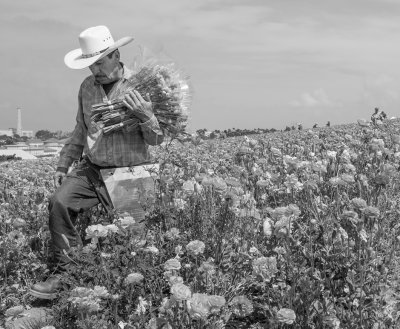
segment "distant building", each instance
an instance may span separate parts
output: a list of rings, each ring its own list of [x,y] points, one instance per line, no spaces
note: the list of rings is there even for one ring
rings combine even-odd
[[[17,108],[17,128],[9,128],[6,130],[1,130],[0,128],[0,136],[2,135],[6,135],[12,137],[17,134],[18,135],[21,137],[33,138],[35,136],[34,135],[33,131],[29,130],[22,130],[22,110],[19,108]]]
[[[18,142],[18,143],[10,145],[5,145],[4,148],[10,150],[22,150],[28,148],[28,145],[26,143],[22,142]]]
[[[22,118],[21,109],[19,108],[17,108],[17,127],[16,131],[19,136],[22,136]]]
[[[28,130],[26,131],[22,131],[21,135],[19,136],[22,137],[33,138],[34,136],[34,132],[32,130]]]
[[[18,151],[20,150],[28,153],[36,157],[48,157],[55,156],[59,154],[64,144],[62,141],[61,144],[58,140],[54,139],[49,140],[44,142],[38,139],[32,139],[25,142],[20,142],[13,145],[5,145],[4,148],[10,152],[14,151]]]
[[[12,137],[18,133],[17,132],[15,128],[10,128],[6,130],[4,129],[0,129],[0,136],[4,135]],[[34,136],[34,132],[30,130],[28,131],[22,131],[21,134],[18,134],[21,137],[33,138]]]
[[[42,140],[38,139],[30,139],[32,140],[28,140],[27,143],[29,146],[30,147],[34,148],[37,147],[43,147],[44,143]]]
[[[65,141],[64,140],[60,140],[53,138],[47,139],[49,140],[44,141],[45,152],[56,152],[58,155],[65,143]]]
[[[0,130],[0,136],[4,135],[12,137],[14,134],[13,130],[11,129],[13,128],[10,128],[6,130],[2,129],[4,130]]]

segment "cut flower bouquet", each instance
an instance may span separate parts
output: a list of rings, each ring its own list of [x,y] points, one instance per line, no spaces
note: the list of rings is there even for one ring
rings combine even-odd
[[[187,134],[185,130],[188,121],[189,107],[191,103],[192,91],[188,76],[181,70],[172,61],[166,62],[160,58],[153,56],[145,58],[142,53],[140,63],[136,61],[132,70],[133,74],[127,79],[119,84],[109,95],[109,101],[93,105],[91,118],[92,122],[102,129],[104,134],[108,134],[126,127],[138,126],[140,121],[126,108],[123,102],[125,94],[133,90],[137,90],[143,97],[148,96],[152,104],[154,113],[159,123],[160,127],[166,135],[176,137],[183,134]]]

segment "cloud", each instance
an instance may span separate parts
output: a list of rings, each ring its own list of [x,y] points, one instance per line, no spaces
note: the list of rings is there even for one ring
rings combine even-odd
[[[300,98],[291,102],[290,103],[291,106],[296,107],[314,108],[317,107],[327,107],[329,108],[336,107],[340,106],[340,103],[329,98],[327,94],[324,89],[320,88],[311,92],[305,92],[301,94]]]
[[[381,75],[371,76],[367,77],[364,82],[363,92],[362,93],[363,101],[369,105],[367,106],[390,106],[398,106],[400,99],[400,94],[398,90],[398,86],[400,82],[400,80],[388,75],[382,74]]]
[[[62,60],[66,52],[78,46],[77,36],[86,27],[101,24],[109,26],[115,39],[129,34],[135,36],[135,42],[123,48],[122,57],[127,66],[132,62],[133,44],[144,44],[154,49],[154,45],[162,45],[167,53],[190,75],[195,88],[194,103],[192,110],[193,126],[201,128],[210,126],[210,117],[216,117],[212,122],[216,127],[221,126],[232,127],[238,122],[245,124],[243,109],[245,107],[255,125],[264,119],[274,126],[284,125],[288,117],[293,117],[302,122],[325,119],[329,114],[330,121],[357,118],[367,105],[387,107],[385,104],[392,104],[393,111],[397,110],[400,96],[396,87],[400,84],[399,47],[397,42],[400,29],[400,2],[396,0],[277,1],[267,0],[207,0],[197,1],[175,0],[164,2],[158,0],[103,2],[93,0],[57,1],[2,0],[0,4],[0,40],[4,48],[0,55],[1,63],[12,63],[3,67],[3,80],[7,82],[3,108],[24,107],[24,119],[35,128],[43,128],[44,124],[65,130],[73,128],[77,89],[87,71],[78,72],[67,69]],[[0,118],[1,126],[8,126],[8,115],[3,111]],[[228,115],[215,115],[217,110]],[[12,114],[12,124],[16,120]],[[315,86],[324,87],[316,90]]]

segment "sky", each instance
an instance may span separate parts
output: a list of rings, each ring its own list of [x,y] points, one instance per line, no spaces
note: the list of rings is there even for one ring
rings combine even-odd
[[[78,38],[80,32],[91,26],[102,25],[108,26],[115,40],[125,36],[133,36],[136,41],[120,49],[122,61],[127,65],[132,64],[139,46],[145,46],[157,54],[165,54],[188,74],[193,88],[193,102],[190,109],[189,131],[205,128],[209,130],[269,128],[281,129],[300,122],[304,126],[347,123],[370,117],[375,107],[379,107],[390,116],[399,116],[400,100],[400,1],[396,0],[180,0],[157,1],[119,0],[112,1],[96,0],[39,0],[1,0],[0,5],[0,59],[1,69],[0,130],[16,126],[18,106],[22,109],[22,130],[72,131],[75,125],[78,89],[83,79],[91,73],[88,69],[72,70],[66,67],[63,60],[66,53],[79,47]]]

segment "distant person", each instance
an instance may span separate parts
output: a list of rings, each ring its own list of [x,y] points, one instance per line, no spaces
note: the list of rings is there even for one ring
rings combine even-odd
[[[318,124],[316,123],[315,123],[312,128],[315,129],[313,128],[318,128]]]
[[[380,110],[377,106],[374,110],[374,112],[371,116],[371,120],[373,124],[378,124],[382,122],[382,120],[386,118],[387,116],[385,112]]]
[[[326,124],[326,127],[330,127],[331,124],[329,120]]]
[[[91,119],[92,105],[108,101],[109,93],[120,86],[127,79],[134,74],[120,60],[119,48],[131,42],[133,37],[124,37],[115,42],[107,26],[96,26],[84,30],[79,36],[80,47],[68,53],[64,58],[65,65],[72,69],[80,69],[89,68],[91,73],[81,84],[78,97],[78,110],[76,118],[77,123],[71,137],[61,151],[54,179],[57,189],[49,202],[49,228],[51,236],[51,244],[56,264],[55,275],[50,275],[46,281],[37,283],[31,286],[30,294],[38,298],[47,299],[52,299],[57,296],[57,292],[61,287],[61,279],[68,267],[70,260],[63,252],[82,243],[75,227],[78,214],[95,206],[101,202],[107,209],[112,207],[105,185],[101,177],[100,169],[133,166],[148,162],[151,158],[147,145],[157,145],[162,143],[164,137],[153,111],[153,106],[149,98],[135,90],[125,94],[124,102],[127,109],[137,118],[137,122],[132,126],[128,126],[110,134],[101,134],[101,127],[96,126]],[[80,160],[77,166],[66,175],[75,160]]]
[[[302,130],[303,128],[302,124],[300,124],[302,123],[298,124],[298,130]]]

